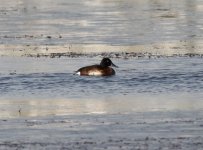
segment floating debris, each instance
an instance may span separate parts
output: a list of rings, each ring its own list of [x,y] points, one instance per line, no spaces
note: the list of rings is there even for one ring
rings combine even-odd
[[[51,39],[52,37],[51,36],[47,36],[46,38]]]
[[[48,53],[28,54],[23,55],[23,56],[30,57],[48,57],[52,58],[69,57],[73,58],[82,57],[91,57],[89,58],[96,57],[101,57],[118,58],[124,59],[135,58],[145,58],[149,59],[156,58],[163,58],[180,57],[194,57],[203,58],[203,54],[190,53],[182,54],[176,54],[168,56],[166,55],[156,54],[148,53],[144,53],[126,52],[120,52],[102,53],[81,53],[71,52],[67,52],[65,53]]]

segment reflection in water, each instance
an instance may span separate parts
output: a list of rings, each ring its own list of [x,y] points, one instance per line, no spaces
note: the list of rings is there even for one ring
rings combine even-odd
[[[16,117],[24,117],[54,115],[67,115],[90,114],[100,114],[129,113],[157,111],[180,111],[185,110],[183,111],[203,110],[203,101],[200,100],[202,96],[200,93],[199,97],[186,94],[178,95],[170,95],[172,96],[164,95],[154,96],[152,95],[144,96],[140,94],[135,97],[118,97],[102,99],[60,99],[50,99],[44,100],[46,99],[20,100],[0,100],[0,118],[11,117],[11,118]]]

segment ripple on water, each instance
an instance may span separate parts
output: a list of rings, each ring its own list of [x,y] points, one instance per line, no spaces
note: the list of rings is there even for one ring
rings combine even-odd
[[[52,97],[73,98],[78,97],[76,98],[100,97],[120,95],[135,95],[138,93],[157,93],[190,92],[194,92],[198,91],[201,92],[203,88],[203,80],[202,78],[203,74],[202,63],[202,59],[196,58],[172,58],[168,59],[149,60],[145,59],[133,59],[125,60],[121,59],[117,60],[116,64],[120,64],[120,68],[115,69],[117,73],[115,76],[107,77],[85,77],[74,75],[72,71],[67,69],[69,66],[63,70],[58,71],[54,72],[46,71],[48,72],[40,72],[35,71],[31,72],[20,72],[17,70],[15,74],[4,73],[0,74],[0,81],[1,85],[0,88],[1,96],[12,97],[22,97],[20,96],[29,97]],[[64,65],[64,59],[55,60],[56,66],[60,66],[61,61]],[[44,61],[40,63],[45,64],[50,61]],[[31,61],[36,61],[35,59],[31,59]],[[75,59],[68,58],[72,61]],[[45,65],[42,70],[46,69]],[[65,69],[70,73],[66,73]],[[74,61],[78,61],[77,59]]]

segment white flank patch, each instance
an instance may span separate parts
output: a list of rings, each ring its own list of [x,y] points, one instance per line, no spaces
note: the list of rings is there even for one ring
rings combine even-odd
[[[82,74],[79,72],[74,73],[80,76]]]
[[[97,71],[93,71],[88,74],[91,76],[101,76],[103,74],[101,72]]]

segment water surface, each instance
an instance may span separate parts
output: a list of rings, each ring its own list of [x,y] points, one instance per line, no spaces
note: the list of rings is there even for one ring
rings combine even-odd
[[[1,117],[53,115],[88,113],[113,113],[147,111],[180,110],[191,110],[202,109],[203,75],[202,65],[203,61],[200,57],[188,58],[190,57],[177,57],[153,59],[144,58],[120,59],[113,59],[113,62],[120,67],[116,70],[117,75],[110,77],[81,77],[73,75],[74,71],[85,65],[99,63],[101,59],[98,55],[92,58],[88,57],[51,59],[51,58],[0,57],[0,111]],[[10,56],[19,52],[27,54],[41,52],[48,53],[66,52],[72,48],[73,44],[73,52],[83,52],[83,46],[86,45],[85,52],[93,51],[98,52],[108,52],[108,46],[119,46],[113,48],[126,52],[128,48],[133,52],[146,52],[154,54],[158,52],[162,54],[168,54],[195,53],[202,54],[203,20],[202,14],[203,10],[203,0],[145,0],[127,0],[123,1],[113,0],[56,0],[45,0],[41,1],[37,0],[19,0],[13,1],[1,0],[0,13],[0,48],[2,55],[6,54]],[[156,43],[160,46],[153,45],[148,47],[144,47],[152,43]],[[171,41],[175,44],[166,44]],[[135,47],[142,44],[142,47]],[[77,47],[77,43],[82,46]]]
[[[145,44],[166,41],[183,40],[202,41],[203,35],[203,27],[202,29],[203,19],[202,15],[203,11],[203,1],[201,0],[152,0],[127,0],[123,1],[111,0],[98,0],[94,1],[90,0],[68,0],[70,1],[62,0],[42,0],[44,1],[36,0],[19,0],[13,1],[1,0],[0,13],[0,21],[2,22],[0,25],[0,36],[1,44],[29,44],[56,45],[70,43],[74,44],[77,43],[82,44],[86,43],[91,44],[95,43],[100,44],[126,45]]]
[[[3,115],[10,116],[16,116],[24,114],[30,116],[54,114],[56,115],[69,114],[94,113],[124,113],[144,111],[185,110],[202,110],[203,106],[202,91],[203,93],[203,71],[202,67],[203,63],[203,59],[196,57],[192,58],[182,57],[161,58],[157,59],[138,58],[126,59],[112,59],[115,64],[119,66],[116,70],[116,75],[109,77],[82,77],[73,74],[75,70],[84,65],[94,64],[100,61],[100,57],[88,58],[57,58],[53,59],[49,58],[31,58],[21,57],[19,58],[5,57],[0,58],[0,88],[1,110]]]

